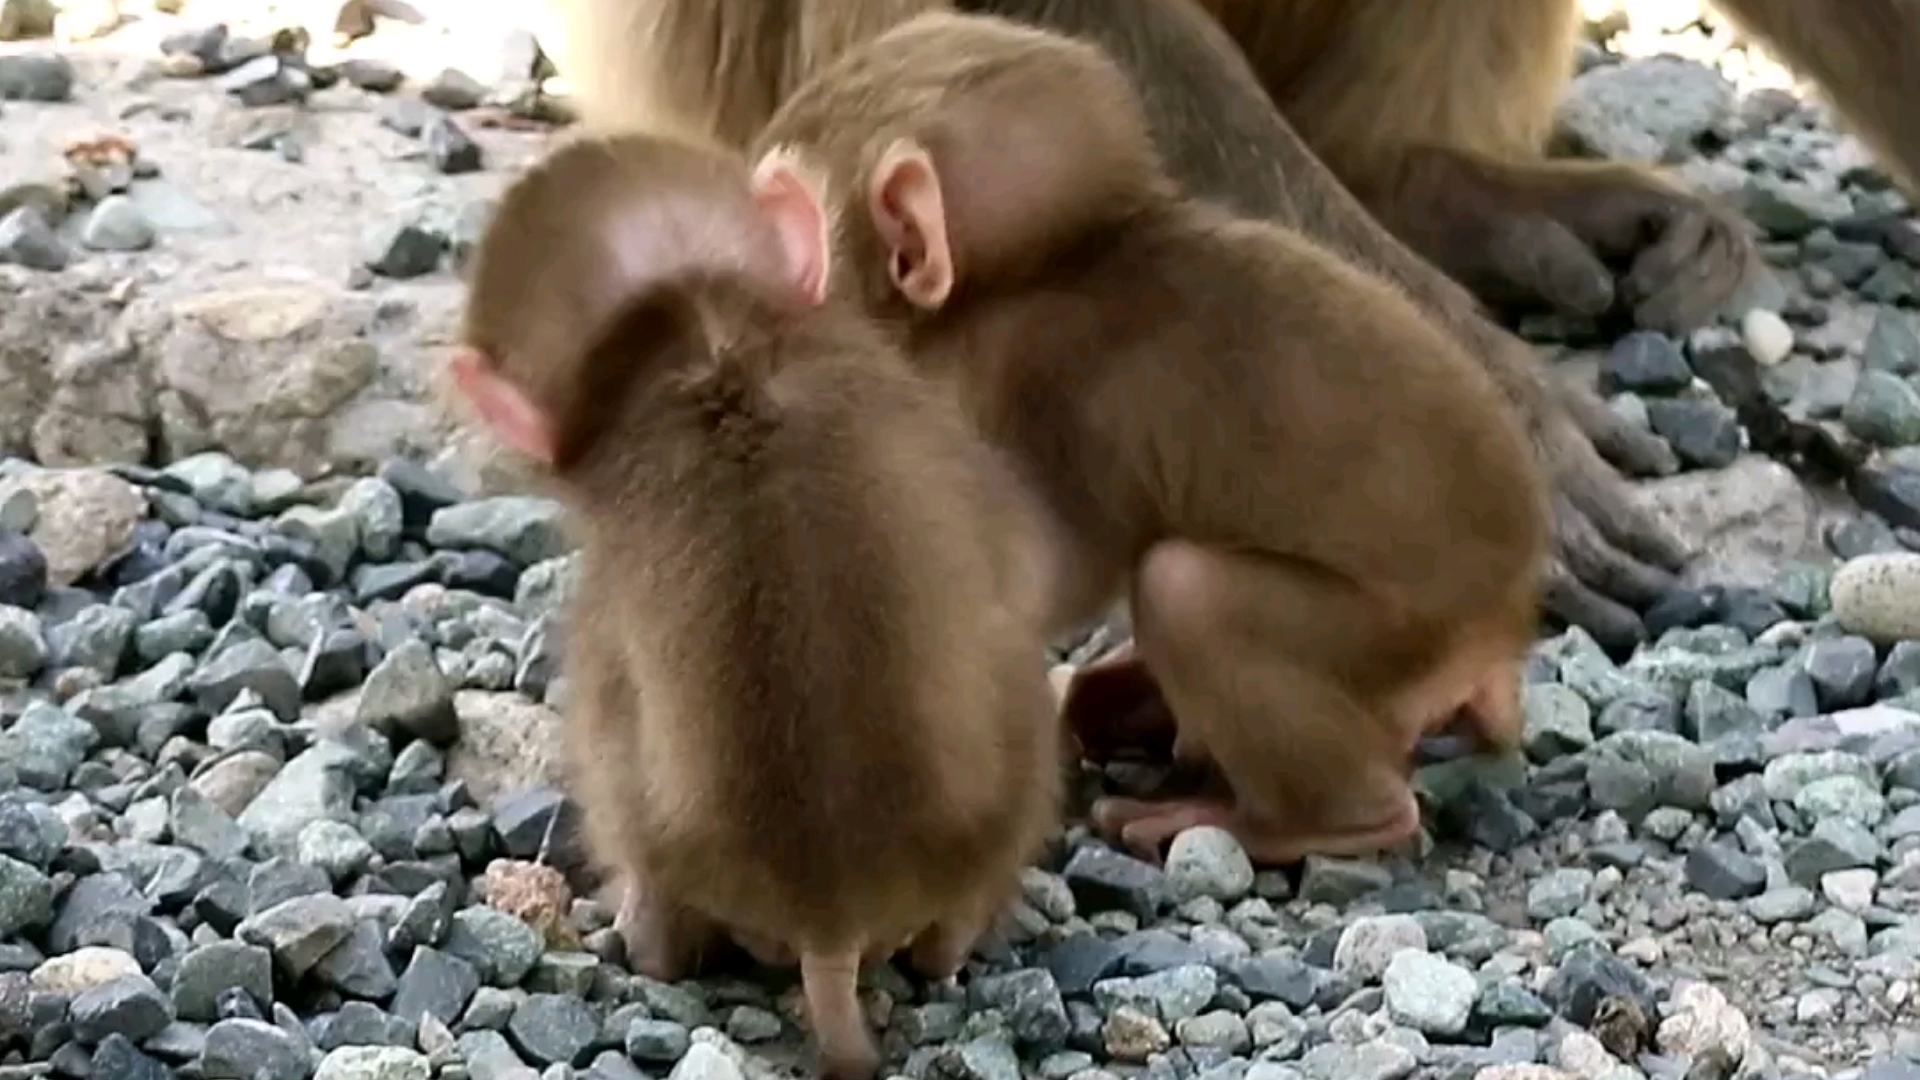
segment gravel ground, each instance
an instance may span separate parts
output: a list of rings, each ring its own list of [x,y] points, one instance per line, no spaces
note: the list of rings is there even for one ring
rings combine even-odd
[[[1649,615],[1652,644],[1613,658],[1577,629],[1540,643],[1528,671],[1524,759],[1433,764],[1419,773],[1432,836],[1420,855],[1257,872],[1224,832],[1191,830],[1155,868],[1070,829],[956,988],[926,988],[887,968],[868,972],[867,1000],[898,1073],[920,1080],[1296,1080],[1920,1077],[1920,333],[1920,227],[1858,146],[1715,31],[1676,22],[1630,28],[1638,60],[1590,49],[1564,114],[1567,140],[1597,154],[1668,163],[1745,210],[1775,271],[1745,314],[1685,339],[1533,318],[1522,330],[1670,443],[1684,481],[1752,489],[1766,476],[1828,510],[1788,527],[1761,510],[1721,510],[1709,560]],[[575,872],[571,809],[554,783],[552,729],[565,692],[558,617],[573,575],[559,508],[542,498],[479,493],[408,457],[316,480],[209,451],[68,469],[0,461],[0,1078],[275,1080],[755,1079],[807,1069],[792,975],[746,969],[671,986],[628,974],[609,917]],[[168,257],[244,268],[245,231],[199,248],[160,218],[123,161],[76,174],[72,206],[36,224],[38,180],[0,174],[0,269],[40,279]],[[460,233],[450,202],[375,239],[316,236],[317,265],[354,290],[453,297]],[[174,26],[157,50],[175,95],[216,95],[263,116],[301,96],[301,67]],[[482,171],[459,122],[488,89],[455,71],[367,116],[391,136],[421,139],[407,164],[452,179]],[[64,53],[32,45],[0,55],[7,121],[53,131]],[[1782,433],[1867,461],[1839,484],[1799,483],[1763,455],[1784,456]],[[251,153],[274,169],[328,159],[338,116],[316,136],[278,128]],[[343,75],[342,94],[387,95],[400,75],[370,62]],[[170,173],[206,176],[217,169],[175,141]],[[501,160],[521,161],[538,141],[518,134]]]

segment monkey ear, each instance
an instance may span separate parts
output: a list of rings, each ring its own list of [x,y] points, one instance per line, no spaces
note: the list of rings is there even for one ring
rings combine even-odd
[[[821,304],[826,297],[830,247],[826,216],[813,187],[801,176],[796,164],[787,154],[776,150],[761,160],[754,172],[753,187],[756,203],[778,232],[788,260],[788,270],[804,301],[811,306]]]
[[[455,386],[473,407],[489,431],[514,450],[549,465],[554,461],[556,453],[554,433],[546,413],[533,402],[521,388],[500,374],[491,357],[475,349],[465,347],[449,361],[449,373]]]
[[[908,301],[926,310],[938,309],[946,300],[954,287],[955,267],[947,229],[947,215],[938,174],[926,150],[912,140],[902,139],[892,143],[882,155],[872,175],[869,200],[875,226],[890,250],[888,268],[894,284]]]

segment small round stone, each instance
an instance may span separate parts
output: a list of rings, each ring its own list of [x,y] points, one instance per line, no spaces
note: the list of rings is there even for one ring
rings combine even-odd
[[[1740,327],[1743,344],[1756,362],[1764,366],[1772,366],[1782,361],[1791,353],[1794,343],[1793,331],[1777,313],[1763,308],[1753,308],[1742,315]]]

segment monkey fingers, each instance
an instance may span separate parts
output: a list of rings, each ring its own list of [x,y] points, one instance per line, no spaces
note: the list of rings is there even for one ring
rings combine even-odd
[[[1213,825],[1231,830],[1236,820],[1232,803],[1222,798],[1205,797],[1161,800],[1107,798],[1095,803],[1091,817],[1095,831],[1104,838],[1147,862],[1160,863],[1164,846],[1185,829],[1201,825]]]
[[[1602,258],[1628,265],[1618,287],[1620,301],[1631,308],[1636,324],[1674,334],[1694,329],[1720,313],[1753,278],[1759,267],[1758,255],[1744,224],[1727,210],[1647,170],[1628,165],[1561,162],[1525,169],[1511,166],[1523,200],[1553,217],[1592,247]]]
[[[1095,762],[1142,757],[1154,761],[1167,760],[1172,753],[1177,725],[1157,685],[1131,641],[1073,672],[1062,706],[1062,721],[1078,740],[1083,757]]]
[[[1311,829],[1293,826],[1274,818],[1245,815],[1233,830],[1253,864],[1263,866],[1284,865],[1297,862],[1310,854],[1340,857],[1362,857],[1397,848],[1418,836],[1421,821],[1418,803],[1410,786],[1406,786],[1397,806],[1383,813],[1376,813],[1370,822],[1334,829]]]
[[[1549,572],[1548,609],[1564,621],[1584,628],[1610,647],[1628,647],[1644,635],[1636,613],[1672,586],[1674,575],[1690,557],[1689,549],[1652,507],[1639,501],[1630,485],[1598,453],[1569,421],[1549,424],[1543,433],[1541,455],[1550,464],[1558,493],[1554,516],[1556,562]]]
[[[1637,255],[1620,283],[1621,300],[1632,307],[1635,324],[1672,333],[1686,332],[1715,318],[1762,271],[1759,256],[1742,223],[1723,210],[1684,193],[1673,192],[1662,202],[1656,194],[1648,198],[1656,204],[1641,211],[1647,227],[1659,238]]]
[[[1506,298],[1541,303],[1561,312],[1592,317],[1606,312],[1617,300],[1612,273],[1584,242],[1556,220],[1541,214],[1517,214],[1497,217],[1487,224],[1487,234],[1475,244],[1484,247],[1485,269],[1479,274],[1463,274],[1482,296],[1497,302]]]
[[[1384,210],[1390,222],[1444,269],[1492,303],[1540,303],[1571,314],[1593,316],[1624,302],[1640,325],[1680,333],[1704,324],[1725,308],[1758,268],[1757,252],[1740,221],[1724,209],[1636,166],[1563,161],[1514,163],[1455,148],[1429,146],[1410,151],[1408,175],[1414,178]],[[1609,268],[1623,265],[1627,270],[1615,285]]]
[[[1602,457],[1619,469],[1633,476],[1668,476],[1678,471],[1679,461],[1670,444],[1662,437],[1631,422],[1613,409],[1590,388],[1569,383],[1549,372],[1547,379],[1549,392]]]
[[[1293,828],[1274,818],[1240,812],[1229,802],[1216,798],[1158,800],[1106,799],[1094,807],[1095,831],[1143,860],[1158,863],[1167,844],[1182,831],[1201,825],[1219,826],[1235,836],[1256,866],[1275,866],[1295,863],[1309,854],[1344,857],[1364,856],[1393,848],[1412,838],[1418,831],[1421,817],[1410,786],[1398,806],[1364,824],[1336,829]]]

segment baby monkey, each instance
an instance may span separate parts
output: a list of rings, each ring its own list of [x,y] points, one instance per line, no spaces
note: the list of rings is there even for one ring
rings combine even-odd
[[[826,1073],[842,1080],[865,1080],[880,1062],[855,994],[862,955],[885,956],[910,941],[913,966],[930,979],[951,978],[1057,822],[1061,736],[1042,649],[1050,550],[1014,469],[972,429],[953,394],[917,375],[868,317],[824,295],[831,266],[821,202],[791,171],[752,178],[742,158],[653,136],[627,135],[575,142],[557,151],[509,188],[477,253],[461,351],[450,379],[495,437],[546,466],[577,517],[583,562],[568,650],[575,683],[566,729],[590,846],[626,883],[619,921],[637,970],[664,980],[685,977],[717,933],[731,933],[761,956],[796,956]]]
[[[1177,191],[1153,148],[1142,107],[1118,68],[1096,47],[994,18],[936,14],[913,18],[845,56],[791,96],[755,147],[767,171],[817,167],[831,184],[838,263],[830,286],[903,330],[909,356],[933,377],[953,378],[983,434],[1013,454],[1074,541],[1052,627],[1083,621],[1126,590],[1139,652],[1104,669],[1119,676],[1143,663],[1177,721],[1176,759],[1214,764],[1230,793],[1099,802],[1093,814],[1102,831],[1151,859],[1174,833],[1203,822],[1230,828],[1258,862],[1288,863],[1307,853],[1361,854],[1396,845],[1418,831],[1419,812],[1409,781],[1414,742],[1464,708],[1485,740],[1503,748],[1517,741],[1519,666],[1532,637],[1548,534],[1547,500],[1515,415],[1487,374],[1401,294],[1289,230],[1235,217]]]

